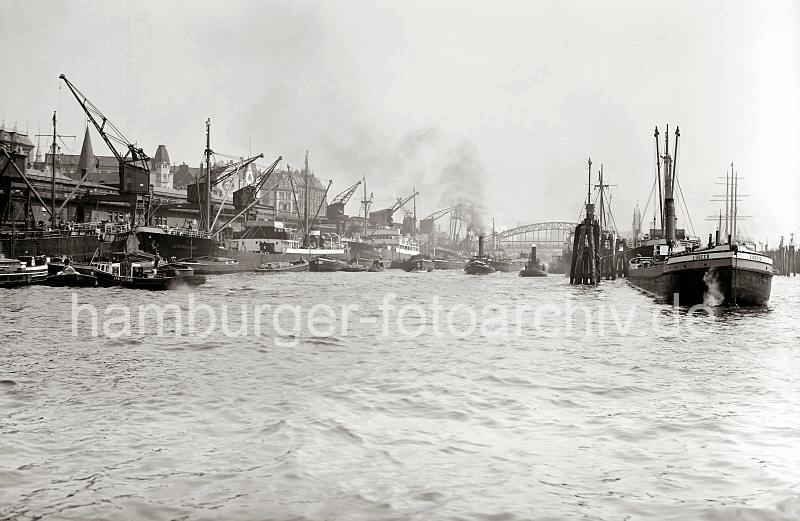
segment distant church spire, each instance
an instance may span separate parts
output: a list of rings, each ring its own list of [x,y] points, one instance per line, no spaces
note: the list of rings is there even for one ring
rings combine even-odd
[[[91,173],[95,172],[95,159],[88,127],[87,126],[78,163],[78,175],[82,177],[87,172]]]

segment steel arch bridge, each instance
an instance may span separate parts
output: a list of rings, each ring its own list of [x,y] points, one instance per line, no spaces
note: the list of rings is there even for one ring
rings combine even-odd
[[[556,221],[528,224],[488,235],[486,239],[489,251],[496,245],[497,249],[526,251],[534,243],[540,248],[549,249],[559,249],[563,247],[569,235],[575,228],[576,224],[571,222]]]

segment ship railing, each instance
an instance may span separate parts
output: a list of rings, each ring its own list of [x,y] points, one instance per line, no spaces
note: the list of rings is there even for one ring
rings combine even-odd
[[[4,230],[0,232],[0,237],[7,239],[15,238],[20,240],[25,239],[41,239],[62,238],[66,235],[72,237],[95,236],[99,234],[98,228],[77,229],[71,228],[65,228],[60,230],[34,230],[28,229]]]
[[[180,228],[168,228],[164,230],[171,235],[186,236],[190,237],[205,238],[209,236],[206,232],[199,230]]]

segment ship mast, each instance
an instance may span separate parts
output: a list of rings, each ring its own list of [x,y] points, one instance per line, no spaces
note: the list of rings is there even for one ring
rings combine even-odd
[[[663,198],[661,180],[661,159],[659,147],[659,132],[656,125],[654,134],[656,147],[657,180],[658,189],[659,193],[659,209],[660,217],[661,233],[664,234],[664,219]]]
[[[57,134],[57,126],[56,113],[54,110],[53,119],[53,136],[51,162],[52,163],[51,184],[51,214],[50,218],[51,222],[51,228],[55,230],[56,224],[56,206],[55,183],[56,164]]]
[[[731,203],[733,207],[733,240],[735,243],[739,228],[739,175],[733,167],[733,162],[731,162],[731,175],[733,178],[733,200]]]
[[[664,209],[665,231],[665,238],[670,248],[675,238],[675,226],[676,222],[674,200],[674,169],[673,158],[669,153],[669,134],[667,125],[667,131],[665,134],[665,147],[666,153],[663,157],[664,163]],[[679,136],[679,130],[676,129],[676,151],[677,149],[677,140]]]
[[[205,219],[205,228],[208,233],[211,233],[211,181],[212,183],[211,174],[211,160],[210,137],[210,118],[208,118],[206,124],[207,129],[206,142],[206,148],[205,152],[206,158],[206,202],[204,210],[205,215],[200,217]]]
[[[364,175],[363,190],[364,188],[364,198],[362,202],[364,207],[364,222],[363,220],[364,227],[363,232],[364,240],[366,240],[367,232],[368,208],[367,195],[367,190],[366,179]]]
[[[730,194],[731,177],[730,173],[726,170],[726,183],[725,206],[725,222],[724,235],[726,242],[729,235],[729,229],[730,216],[729,212]],[[733,163],[731,163],[731,168],[733,168]]]
[[[309,215],[308,211],[309,207],[309,174],[308,153],[308,149],[305,154],[304,173],[304,181],[305,185],[304,198],[304,210],[305,230],[306,236],[305,241],[307,246],[310,239],[309,220]]]
[[[362,203],[364,207],[363,234],[363,240],[367,240],[366,239],[368,232],[368,217],[369,207],[372,202],[372,195],[371,193],[369,199],[367,199],[367,191],[366,178],[364,175],[363,180],[364,197]]]

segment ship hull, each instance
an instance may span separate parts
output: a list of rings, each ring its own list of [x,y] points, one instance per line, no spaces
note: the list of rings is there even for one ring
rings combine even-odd
[[[71,257],[75,261],[89,261],[102,243],[96,233],[60,232],[43,232],[39,231],[27,232],[13,232],[3,232],[0,236],[0,253],[8,258],[14,258],[20,255],[47,255],[53,257],[64,255]]]
[[[337,272],[348,266],[347,262],[339,259],[327,257],[316,257],[309,262],[309,271],[314,272]]]
[[[553,258],[552,262],[550,262],[547,268],[547,272],[554,274],[564,274],[568,275],[569,273],[572,260],[572,251],[564,251],[561,255]]]
[[[515,272],[519,271],[524,265],[526,261],[523,258],[517,261],[497,259],[489,260],[489,264],[498,272],[502,272],[506,273]]]
[[[661,300],[685,306],[704,304],[712,306],[763,306],[768,302],[771,293],[772,273],[771,262],[765,262],[760,255],[746,254],[741,259],[735,252],[725,253],[694,254],[685,258],[672,258],[666,263],[650,267],[631,269],[629,273],[629,280],[631,284],[655,296]]]
[[[371,264],[373,260],[379,260],[383,262],[385,268],[399,269],[403,269],[404,263],[416,255],[419,255],[420,251],[405,248],[395,245],[375,245],[370,243],[356,242],[349,242],[349,260],[361,264],[365,262]]]
[[[434,259],[434,270],[463,270],[469,260],[464,259]]]
[[[219,246],[217,240],[209,237],[188,235],[189,234],[171,234],[157,229],[146,228],[137,230],[135,234],[138,244],[138,250],[147,253],[153,254],[157,253],[162,257],[168,259],[173,257],[178,258],[198,257],[219,255]]]
[[[541,269],[537,268],[530,268],[526,267],[519,271],[519,277],[547,277],[547,272]]]

